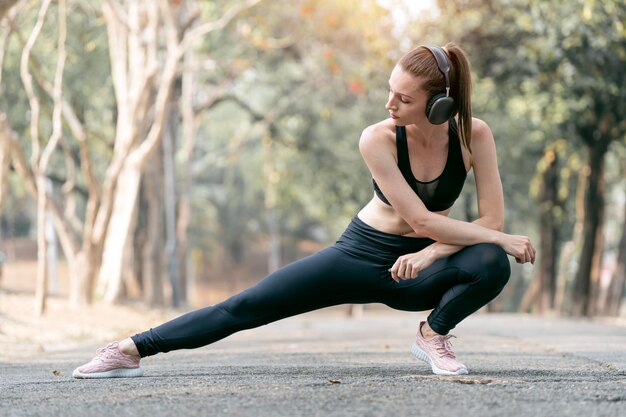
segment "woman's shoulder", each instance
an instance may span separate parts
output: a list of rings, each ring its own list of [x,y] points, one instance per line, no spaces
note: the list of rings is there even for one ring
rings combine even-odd
[[[392,119],[387,119],[369,126],[364,129],[359,141],[359,150],[366,164],[372,173],[376,170],[380,173],[384,170],[397,165],[397,161],[395,139],[396,126]]]
[[[360,148],[379,148],[393,145],[395,148],[395,125],[391,119],[386,119],[366,127],[363,131],[360,138],[359,143]]]
[[[493,142],[493,135],[491,129],[487,123],[481,119],[472,116],[472,130],[471,132],[472,144],[483,144],[486,142]]]
[[[471,154],[469,156],[470,164],[473,168],[478,164],[484,164],[485,160],[496,160],[495,142],[493,134],[488,124],[483,120],[476,118],[472,118]]]

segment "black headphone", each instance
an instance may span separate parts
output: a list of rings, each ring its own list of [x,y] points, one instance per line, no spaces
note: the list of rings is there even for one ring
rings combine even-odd
[[[449,73],[450,69],[450,62],[446,53],[440,46],[429,46],[423,45],[423,47],[427,49],[432,53],[436,60],[438,68],[444,76],[446,85],[446,93],[437,94],[430,98],[426,107],[426,114],[430,123],[437,125],[441,124],[449,120],[454,113],[455,109],[454,99],[449,95],[450,89]]]

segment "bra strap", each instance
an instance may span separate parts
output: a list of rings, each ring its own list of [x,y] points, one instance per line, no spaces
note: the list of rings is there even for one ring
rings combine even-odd
[[[449,122],[449,146],[454,148],[451,148],[449,154],[451,155],[453,166],[463,167],[463,171],[465,174],[465,167],[462,154],[462,147],[457,125],[455,120],[452,117]]]
[[[396,126],[396,143],[397,149],[398,167],[405,177],[408,172],[410,172],[410,161],[408,153],[408,148],[406,135],[406,131],[404,126]]]

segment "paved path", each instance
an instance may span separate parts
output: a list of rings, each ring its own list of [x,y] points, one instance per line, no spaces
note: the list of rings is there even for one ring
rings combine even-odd
[[[349,319],[332,309],[304,315],[238,334],[205,348],[159,355],[142,361],[146,376],[137,379],[75,380],[70,377],[73,368],[93,356],[94,346],[70,352],[46,353],[30,359],[0,363],[0,416],[250,416],[395,416],[533,416],[626,416],[626,327],[600,322],[563,320],[513,315],[476,314],[452,332],[460,337],[454,340],[455,351],[468,367],[471,375],[460,377],[433,376],[426,365],[414,359],[407,351],[417,322],[424,314],[366,310],[363,318]]]

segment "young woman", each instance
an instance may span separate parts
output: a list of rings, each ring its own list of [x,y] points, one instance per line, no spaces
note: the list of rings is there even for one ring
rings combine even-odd
[[[535,262],[535,251],[528,237],[503,234],[504,203],[493,135],[487,124],[471,115],[471,81],[469,65],[463,51],[450,42],[444,47],[420,46],[406,54],[393,69],[389,81],[388,118],[364,129],[359,144],[360,152],[372,175],[375,193],[372,199],[355,217],[334,245],[272,273],[252,287],[216,305],[190,312],[162,325],[100,349],[92,361],[76,369],[72,375],[78,378],[141,377],[140,359],[162,352],[201,347],[240,331],[320,308],[347,303],[383,303],[395,309],[410,311],[432,310],[426,321],[419,323],[412,353],[430,365],[434,373],[444,375],[468,374],[467,368],[454,357],[449,341],[449,331],[500,293],[510,276],[509,253],[520,263]],[[479,218],[472,223],[450,219],[447,214],[460,193],[469,169],[473,169],[476,182]]]

